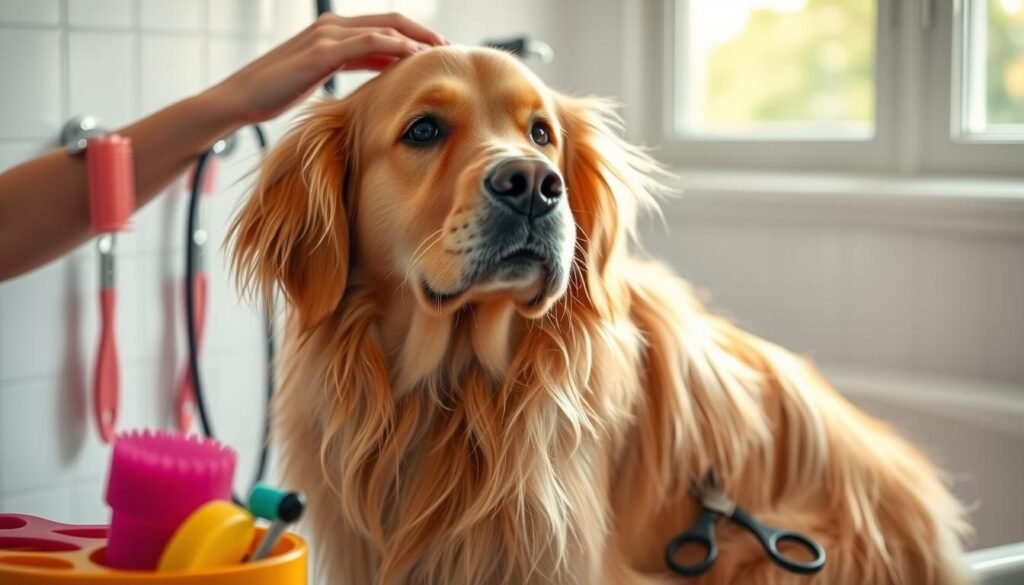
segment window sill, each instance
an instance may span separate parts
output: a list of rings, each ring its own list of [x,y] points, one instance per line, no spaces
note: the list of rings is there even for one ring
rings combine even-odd
[[[1024,180],[951,177],[904,178],[887,176],[705,171],[672,168],[672,177],[667,184],[678,194],[662,204],[667,221],[691,221],[697,219],[715,219],[739,222],[833,224],[837,223],[876,224],[927,229],[946,229],[1024,235]]]

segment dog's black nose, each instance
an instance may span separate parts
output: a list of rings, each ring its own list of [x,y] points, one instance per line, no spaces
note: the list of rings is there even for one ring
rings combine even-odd
[[[546,160],[534,158],[511,158],[499,162],[493,169],[485,181],[485,189],[490,195],[516,212],[532,219],[541,217],[554,209],[562,196],[564,191],[562,178],[558,171]]]

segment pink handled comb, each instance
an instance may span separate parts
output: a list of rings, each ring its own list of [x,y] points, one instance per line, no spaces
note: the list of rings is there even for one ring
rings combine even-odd
[[[154,570],[166,544],[180,524],[195,510],[211,500],[230,500],[233,474],[237,457],[233,450],[213,440],[162,431],[136,431],[120,435],[114,443],[106,494],[106,500],[112,511],[105,561],[110,566],[123,569]]]
[[[100,293],[101,327],[94,382],[94,409],[97,425],[103,440],[109,443],[113,436],[117,417],[119,386],[119,372],[116,337],[116,302],[114,250],[115,246],[115,233],[124,227],[135,206],[133,157],[130,139],[115,135],[88,138],[86,153],[91,225],[95,233],[104,234],[96,241],[100,257]]]

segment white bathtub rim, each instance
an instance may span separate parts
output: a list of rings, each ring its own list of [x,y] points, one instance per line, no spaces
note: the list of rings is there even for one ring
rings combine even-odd
[[[977,576],[988,577],[1018,576],[1024,579],[1024,542],[1021,542],[974,551],[966,554],[965,559],[972,573]]]

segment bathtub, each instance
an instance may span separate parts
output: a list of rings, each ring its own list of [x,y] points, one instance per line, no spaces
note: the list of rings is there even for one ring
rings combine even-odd
[[[966,560],[983,585],[1024,585],[1024,506],[1021,501],[1024,490],[1024,387],[959,379],[931,377],[873,370],[869,371],[821,364],[821,369],[837,388],[858,406],[893,425],[905,436],[926,451],[938,465],[947,471],[954,493],[967,506],[975,533],[966,543]]]
[[[978,579],[978,585],[1019,585],[1024,583],[1024,542],[970,552],[966,556],[966,560],[973,573]]]

